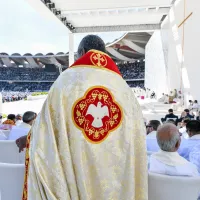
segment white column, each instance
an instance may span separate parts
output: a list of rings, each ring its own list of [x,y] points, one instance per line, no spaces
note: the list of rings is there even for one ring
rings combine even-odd
[[[71,66],[74,62],[74,34],[73,33],[69,33],[69,66]]]

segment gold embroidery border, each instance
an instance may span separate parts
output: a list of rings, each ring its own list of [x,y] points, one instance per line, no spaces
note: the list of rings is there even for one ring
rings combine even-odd
[[[124,117],[122,109],[122,107],[116,102],[114,97],[110,91],[110,90],[103,86],[93,86],[86,90],[86,93],[85,91],[84,96],[75,101],[75,103],[73,105],[71,113],[72,113],[72,119],[74,124],[83,134],[86,140],[91,143],[96,144],[102,143],[110,134],[112,132],[116,130],[122,123]],[[113,129],[108,131],[107,135],[100,141],[96,142],[93,141],[89,139],[85,133],[85,131],[77,125],[74,119],[74,111],[75,107],[77,104],[77,103],[86,98],[87,95],[91,90],[99,88],[106,90],[109,94],[110,94],[113,101],[119,108],[121,112],[121,119],[118,125]]]
[[[91,68],[104,70],[108,72],[110,72],[116,74],[122,78],[124,80],[122,76],[116,72],[110,69],[100,66],[101,67],[94,65],[96,66],[92,65],[83,65],[79,64],[81,65],[75,65],[67,69],[71,69],[79,67],[82,68],[80,67],[85,68]]]
[[[27,136],[26,146],[25,161],[25,170],[24,181],[24,185],[22,197],[22,200],[27,200],[28,198],[28,177],[29,173],[30,161],[30,155],[29,157],[30,149],[30,144],[31,136],[31,132],[30,130]],[[28,161],[27,166],[26,163],[27,159]]]
[[[90,55],[90,60],[94,66],[103,67],[105,67],[106,66],[108,62],[106,56],[102,54],[98,53],[95,53],[95,52]],[[105,59],[105,63],[103,66],[101,63],[101,66],[98,66],[97,63],[94,62],[93,57],[94,56],[98,54],[99,54]]]

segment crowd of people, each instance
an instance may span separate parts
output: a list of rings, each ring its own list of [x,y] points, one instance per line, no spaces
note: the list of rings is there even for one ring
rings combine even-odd
[[[28,91],[32,92],[43,91],[48,91],[52,85],[54,83],[52,82],[0,82],[0,91],[4,91],[12,93],[13,92],[24,92]]]
[[[30,92],[26,91],[28,92],[12,92],[14,91],[10,92],[5,92],[3,91],[1,92],[2,96],[2,101],[3,103],[8,102],[10,102],[22,100],[26,98],[30,95]]]
[[[11,67],[0,67],[0,73],[1,75],[0,80],[3,81],[3,80],[8,81],[29,81],[55,81],[59,75],[59,71],[57,68],[55,72],[49,72],[44,68],[29,68]]]
[[[138,87],[139,88],[144,88],[144,81],[127,81],[127,85],[128,83],[129,87],[134,88]]]
[[[149,164],[149,170],[152,172],[157,173],[174,176],[199,176],[200,170],[200,121],[196,120],[192,114],[191,116],[189,109],[185,109],[180,118],[174,114],[172,109],[169,109],[169,113],[165,117],[161,119],[163,125],[157,120],[150,120],[146,126],[147,130],[147,138],[146,136],[147,144],[147,151],[152,153]]]
[[[33,123],[37,116],[36,112],[28,111],[23,114],[16,114],[18,115],[12,114],[10,114],[8,115],[6,120],[4,121],[2,120],[2,116],[0,116],[0,140],[15,140],[21,137],[22,136],[26,136],[30,130]],[[3,131],[4,130],[10,131],[10,133],[6,135],[5,135]]]
[[[124,79],[144,79],[145,73],[145,64],[144,62],[140,62],[130,63],[128,62],[124,64],[118,64],[118,67]]]
[[[53,83],[57,78],[59,76],[59,72],[57,68],[55,72],[48,72],[43,68],[30,68],[10,67],[0,67],[0,75],[1,73],[0,82],[0,91],[3,91],[10,92],[10,94],[6,95],[5,98],[6,101],[12,101],[16,99],[14,98],[10,98],[13,96],[11,92],[23,92],[27,91],[27,90],[31,92],[42,91],[48,91]],[[144,62],[140,63],[136,62],[137,63],[133,63],[119,64],[119,69],[124,79],[144,79]],[[131,87],[137,87],[144,88],[144,81],[137,81],[131,80],[133,81],[127,81],[128,85]],[[43,82],[43,81],[47,81],[48,82]],[[19,99],[21,98],[19,95]],[[30,81],[32,82],[27,82]]]

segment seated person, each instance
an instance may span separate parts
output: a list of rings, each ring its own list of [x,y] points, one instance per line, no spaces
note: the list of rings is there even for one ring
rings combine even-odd
[[[192,109],[198,109],[199,107],[198,101],[196,99],[193,104]]]
[[[193,148],[192,149],[190,152],[189,157],[189,161],[197,166],[197,167],[200,174],[200,144],[197,145]]]
[[[179,131],[182,135],[182,138],[186,139],[190,138],[189,137],[186,131],[186,124],[191,120],[189,118],[185,118],[182,120],[181,127],[179,130]]]
[[[21,137],[22,136],[24,136],[28,134],[35,119],[37,115],[36,114],[36,113],[29,111],[25,113],[24,113],[23,117],[23,121],[20,125],[13,128],[12,129],[9,136],[8,140],[15,140]]]
[[[196,120],[200,120],[200,111],[198,111],[198,117],[197,115]]]
[[[174,96],[172,91],[170,91],[169,99],[169,103],[173,103]]]
[[[151,99],[156,98],[156,95],[154,91],[153,91],[151,95]]]
[[[22,117],[19,113],[16,117],[16,126],[19,126],[22,122]]]
[[[194,116],[190,114],[190,113],[189,109],[185,109],[184,111],[186,112],[186,117],[192,119],[194,119]]]
[[[174,176],[189,176],[194,177],[199,175],[197,168],[195,165],[189,162],[178,154],[177,151],[179,148],[181,142],[181,138],[180,137],[179,132],[176,126],[170,123],[167,123],[162,126],[159,127],[157,131],[157,141],[159,146],[161,150],[160,151],[156,153],[151,155],[149,163],[149,171],[155,173]]]
[[[159,147],[157,143],[156,137],[157,129],[160,125],[160,122],[157,120],[151,120],[147,126],[147,134],[146,139],[147,151],[152,152],[157,152],[159,149]]]
[[[189,139],[187,140],[182,140],[182,142],[179,150],[179,154],[186,159],[189,160],[189,156],[191,151],[193,151],[193,147],[194,149],[196,145],[199,145],[200,141],[200,122],[195,120],[193,120],[189,121],[186,125],[186,132],[188,133]]]
[[[146,138],[149,138],[156,139],[156,134],[157,128],[161,125],[160,122],[161,121],[155,120],[150,120],[147,126],[146,125],[147,130],[147,134]]]
[[[16,116],[14,114],[10,114],[7,116],[7,120],[2,123],[5,124],[15,126],[16,124],[15,125],[16,120]]]
[[[189,104],[188,109],[191,110],[193,106],[193,101],[191,100],[189,100]]]
[[[165,104],[169,104],[169,95],[166,94],[165,96],[164,103]]]
[[[161,121],[164,122],[170,119],[173,119],[175,122],[178,118],[179,117],[173,114],[173,109],[169,109],[168,112],[170,113],[166,115],[165,118],[161,118]]]
[[[22,128],[28,128],[30,130],[33,123],[37,116],[37,114],[36,113],[31,111],[28,111],[24,113],[22,120],[23,122],[17,127]]]
[[[164,102],[165,98],[165,94],[163,93],[162,92],[162,96],[163,97],[159,98],[158,102]]]

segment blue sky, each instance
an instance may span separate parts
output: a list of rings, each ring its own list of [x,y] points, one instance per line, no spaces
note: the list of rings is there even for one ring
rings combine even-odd
[[[0,6],[1,10],[0,15],[0,52],[5,52],[10,54],[15,53],[25,54],[26,53],[33,53],[31,54],[41,53],[45,54],[51,52],[55,53],[60,52],[68,52],[68,30],[62,23],[57,20],[52,20],[52,18],[45,17],[39,14],[35,8],[30,5],[26,0],[0,0]],[[116,33],[98,33],[104,39],[105,43],[111,42],[117,38],[122,37],[123,33],[118,32]],[[75,48],[76,50],[80,41],[86,34],[75,34]],[[41,0],[34,0],[39,1]]]

